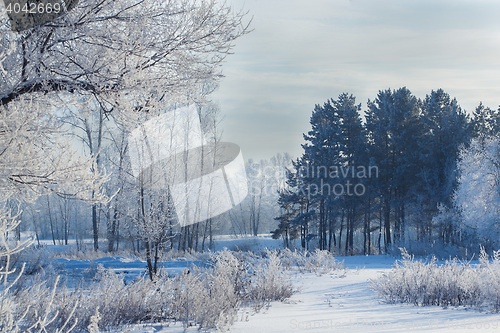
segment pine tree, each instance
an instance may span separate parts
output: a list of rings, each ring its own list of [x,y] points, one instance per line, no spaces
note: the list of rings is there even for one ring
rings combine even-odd
[[[350,172],[344,175],[340,172],[334,172],[339,169],[352,170],[361,165],[366,165],[367,153],[366,137],[360,115],[361,105],[357,104],[353,95],[342,93],[337,100],[330,99],[321,106],[317,105],[314,110],[310,121],[312,129],[304,137],[307,143],[303,145],[304,154],[296,166],[303,172],[298,172],[298,176],[303,184],[308,196],[308,206],[296,217],[298,221],[308,220],[312,215],[310,206],[314,208],[318,235],[319,249],[330,249],[337,243],[335,233],[340,226],[338,245],[341,246],[341,239],[345,220],[346,231],[345,252],[352,253],[354,246],[354,233],[357,221],[362,210],[357,210],[362,200],[353,194],[352,189],[359,180]]]
[[[304,153],[301,160],[301,177],[308,192],[309,198],[317,211],[317,224],[319,248],[324,251],[329,247],[328,242],[332,238],[327,235],[333,232],[333,213],[332,208],[336,199],[335,197],[331,196],[331,181],[329,174],[331,168],[341,164],[340,155],[341,134],[340,123],[340,118],[338,112],[334,106],[333,101],[329,100],[322,106],[316,105],[311,117],[310,122],[312,128],[304,138],[307,144],[303,144]]]
[[[293,168],[286,171],[286,187],[279,192],[278,204],[281,210],[281,215],[274,219],[279,221],[278,228],[272,232],[272,238],[275,239],[282,237],[284,241],[285,247],[289,247],[294,239],[301,238],[301,244],[304,249],[306,248],[306,241],[308,234],[308,218],[311,214],[308,213],[310,205],[306,193],[303,189],[303,185],[299,175],[300,161],[298,160],[293,162]]]
[[[406,203],[412,194],[412,188],[416,181],[418,166],[418,143],[422,136],[421,110],[420,101],[405,87],[404,87],[394,91],[388,90],[380,91],[374,102],[368,102],[368,110],[366,114],[366,126],[368,133],[370,145],[370,153],[380,171],[380,179],[377,190],[382,210],[384,225],[384,241],[386,248],[394,241],[404,240],[406,225]],[[393,221],[393,226],[391,226],[391,216]]]
[[[344,93],[339,96],[338,100],[332,102],[334,108],[340,119],[339,126],[341,135],[340,138],[340,165],[344,168],[353,170],[360,166],[366,166],[366,137],[364,128],[362,124],[360,115],[361,105],[356,105],[355,96]],[[356,221],[359,217],[358,206],[362,203],[362,199],[352,194],[352,193],[344,193],[341,199],[342,205],[345,211],[346,223],[346,241],[345,249],[346,253],[352,253],[354,246],[354,232],[356,225]],[[343,180],[343,185],[347,188],[348,184],[356,185],[359,181],[351,172]]]
[[[413,188],[417,182],[417,176],[420,166],[419,161],[418,144],[422,141],[423,133],[421,110],[421,103],[405,86],[393,92],[394,98],[394,103],[392,108],[390,127],[393,149],[394,167],[395,171],[392,184],[393,192],[394,226],[394,236],[395,240],[404,241],[405,237],[407,210],[407,203],[413,201]]]
[[[485,136],[497,136],[500,131],[500,110],[493,110],[488,107],[485,107],[481,102],[473,114],[473,118],[471,122],[471,133],[474,137]]]
[[[366,121],[366,128],[368,133],[369,149],[370,155],[379,169],[379,179],[378,186],[375,190],[380,201],[384,232],[384,242],[386,249],[388,245],[392,243],[390,222],[391,210],[392,181],[395,170],[395,166],[393,156],[394,147],[393,146],[390,127],[391,123],[391,106],[394,102],[393,94],[390,89],[383,91],[379,91],[376,99],[372,102],[368,100],[368,109],[365,115]]]
[[[432,217],[438,213],[438,206],[450,207],[452,194],[456,187],[457,173],[457,162],[460,145],[467,144],[470,139],[469,121],[468,117],[458,104],[457,99],[451,99],[449,95],[440,89],[426,96],[423,106],[423,121],[425,132],[418,148],[420,152],[420,159],[419,164],[421,169],[418,175],[417,190],[420,195],[421,208],[425,212],[419,229],[421,235],[426,234],[428,238],[432,238]],[[439,226],[439,234],[443,240],[449,239],[451,230]]]

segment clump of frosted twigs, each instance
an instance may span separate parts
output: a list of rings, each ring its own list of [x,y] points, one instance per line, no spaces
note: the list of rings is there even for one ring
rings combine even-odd
[[[286,250],[265,251],[259,255],[249,252],[222,251],[210,254],[208,258],[206,254],[200,255],[204,264],[192,267],[175,276],[170,276],[162,270],[152,280],[147,276],[140,277],[134,281],[127,283],[123,276],[99,266],[94,282],[70,289],[60,284],[57,289],[53,287],[57,281],[50,282],[54,278],[51,272],[34,274],[10,295],[17,306],[16,311],[24,314],[21,326],[26,327],[33,325],[32,320],[48,309],[47,316],[52,320],[46,325],[48,332],[60,327],[71,318],[74,325],[73,332],[94,332],[141,323],[161,323],[166,324],[180,322],[186,327],[194,326],[224,331],[229,329],[236,318],[238,309],[246,305],[258,310],[272,301],[282,301],[290,297],[295,291],[290,280],[289,271],[310,272],[321,274],[333,273],[343,269],[342,264],[328,251],[301,252]]]
[[[482,248],[479,265],[472,265],[468,262],[462,262],[456,259],[448,261],[440,265],[435,258],[427,262],[415,259],[402,249],[403,259],[397,263],[389,273],[372,282],[372,287],[387,301],[393,303],[410,303],[421,306],[427,305],[476,307],[482,309],[488,309],[496,312],[500,311],[500,251],[494,252],[493,258],[490,258]]]
[[[286,299],[293,294],[293,289],[277,252],[269,251],[265,258],[247,260],[242,255],[228,251],[223,251],[213,254],[205,267],[192,267],[175,276],[169,276],[164,272],[160,272],[152,281],[146,276],[127,284],[122,276],[111,270],[99,269],[94,284],[73,290],[63,287],[58,288],[54,296],[45,282],[34,283],[29,287],[17,291],[15,297],[16,302],[29,310],[22,324],[31,326],[30,319],[43,308],[47,300],[53,297],[50,316],[55,317],[48,329],[57,327],[66,321],[70,314],[79,319],[73,332],[86,332],[89,328],[98,325],[101,330],[131,324],[161,322],[182,322],[185,327],[194,326],[227,330],[234,321],[239,307],[243,305],[248,305],[259,308],[271,301]],[[77,304],[74,313],[70,313],[73,304]]]
[[[28,304],[23,303],[17,299],[17,294],[14,288],[27,268],[24,263],[20,267],[14,268],[12,264],[13,257],[17,255],[30,246],[32,240],[19,241],[15,242],[8,239],[8,234],[14,232],[20,223],[20,211],[17,215],[13,214],[11,210],[4,207],[0,207],[0,332],[13,333],[37,333],[48,332],[49,327],[53,326],[50,331],[56,333],[71,332],[78,322],[73,316],[76,305],[72,307],[67,304],[65,320],[60,322],[55,326],[55,321],[59,314],[52,311],[52,307],[56,293],[59,277],[56,277],[52,288],[44,287],[45,298],[38,304],[36,312]],[[34,298],[38,295],[29,295]]]
[[[345,270],[342,262],[338,261],[330,251],[316,249],[314,252],[302,251],[293,251],[286,249],[280,252],[282,263],[289,269],[296,267],[301,273],[312,272],[318,275],[327,274]]]

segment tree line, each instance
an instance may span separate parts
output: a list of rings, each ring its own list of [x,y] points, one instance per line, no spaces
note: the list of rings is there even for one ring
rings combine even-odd
[[[472,140],[486,136],[496,137],[500,128],[500,111],[491,109],[480,104],[471,115],[465,112],[454,98],[441,89],[434,90],[423,99],[415,97],[407,87],[394,90],[381,90],[373,101],[368,99],[367,108],[363,114],[353,95],[346,93],[315,107],[310,118],[311,130],[304,134],[303,154],[293,162],[293,166],[287,170],[286,188],[280,191],[278,202],[281,212],[276,219],[279,224],[273,235],[274,239],[282,237],[288,247],[295,238],[299,240],[302,248],[316,247],[326,250],[343,252],[347,254],[360,253],[368,254],[386,252],[395,246],[403,246],[413,242],[459,246],[472,234],[449,219],[440,218],[443,212],[455,211],[459,217],[462,212],[457,207],[455,197],[460,178],[459,165],[461,152],[467,149]]]

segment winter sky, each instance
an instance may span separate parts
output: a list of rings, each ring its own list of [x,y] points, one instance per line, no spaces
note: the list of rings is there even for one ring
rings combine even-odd
[[[442,88],[458,101],[463,108],[471,113],[481,100],[487,107],[498,108],[500,100],[500,1],[470,0],[229,0],[234,9],[245,8],[253,18],[252,27],[254,31],[238,40],[234,52],[223,65],[224,78],[214,98],[219,104],[225,118],[222,124],[224,140],[240,144],[245,158],[268,158],[279,152],[288,152],[297,157],[301,154],[302,133],[309,130],[309,118],[315,104],[323,104],[328,98],[337,98],[341,92],[353,93],[365,111],[367,99],[373,100],[379,90],[406,86],[418,97],[424,98],[431,90]]]

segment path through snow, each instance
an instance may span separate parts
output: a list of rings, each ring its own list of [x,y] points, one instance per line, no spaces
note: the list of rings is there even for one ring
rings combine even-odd
[[[344,277],[328,275],[318,276],[314,274],[299,274],[294,277],[294,283],[300,288],[300,292],[296,294],[286,303],[273,302],[271,307],[264,309],[259,313],[252,315],[247,311],[241,311],[238,320],[233,327],[232,332],[238,333],[271,332],[406,332],[500,332],[500,314],[481,313],[475,310],[467,310],[463,308],[419,307],[408,304],[384,304],[375,292],[371,290],[369,281],[390,270],[395,259],[385,256],[361,257],[341,257],[349,270]]]

